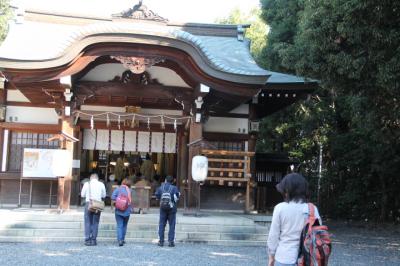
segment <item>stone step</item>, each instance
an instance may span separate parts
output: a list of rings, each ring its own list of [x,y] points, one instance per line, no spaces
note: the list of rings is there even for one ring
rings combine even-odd
[[[196,240],[200,241],[217,240],[226,240],[241,241],[245,240],[256,241],[266,241],[266,234],[257,234],[235,233],[224,233],[216,232],[212,233],[198,232],[182,232],[176,231],[176,240]],[[0,232],[0,236],[13,238],[18,237],[83,237],[84,233],[83,230],[67,229],[62,230],[56,229],[5,229]],[[158,237],[157,231],[138,231],[128,230],[126,237],[129,238],[157,239]],[[99,237],[111,238],[116,236],[116,230],[99,230]]]
[[[225,232],[256,233],[265,233],[268,229],[267,227],[255,225],[234,226],[230,225],[202,225],[182,223],[177,222],[176,227],[177,231],[189,232],[193,231],[198,232]],[[84,225],[83,221],[77,222],[67,222],[61,221],[61,222],[35,221],[21,221],[13,223],[0,222],[0,229],[14,228],[27,229],[83,229]],[[135,221],[130,221],[127,227],[131,230],[137,230],[156,231],[158,228],[158,223],[139,223]],[[109,223],[101,222],[100,225],[100,230],[116,230],[116,225],[115,221],[113,222],[107,222]]]
[[[84,230],[83,213],[83,209],[78,209],[59,214],[54,210],[38,210],[24,209],[8,210],[0,209],[0,242],[24,242],[47,241],[83,241]],[[205,243],[215,245],[258,246],[265,246],[269,227],[268,223],[264,226],[257,225],[253,217],[248,217],[233,213],[202,213],[202,216],[188,216],[178,212],[177,216],[176,233],[176,241],[187,243]],[[159,215],[158,210],[151,209],[149,213],[143,215],[135,214],[131,215],[128,226],[126,240],[133,242],[157,242],[158,237],[157,233],[158,229]],[[98,240],[116,242],[116,227],[115,214],[108,209],[101,214]],[[165,236],[169,230],[167,225]]]
[[[19,236],[11,238],[7,236],[0,236],[0,243],[31,242],[83,242],[82,237],[33,237]],[[191,239],[186,239],[182,240],[177,239],[175,243],[198,243],[211,245],[234,246],[266,246],[266,241],[257,241],[243,240],[239,241],[225,240],[213,240]],[[157,243],[157,239],[130,238],[126,238],[128,247],[131,243]],[[102,242],[116,243],[115,237],[97,237],[98,245],[102,245]]]
[[[69,213],[61,214],[50,213],[52,214],[43,213],[39,214],[31,213],[13,213],[12,216],[8,216],[4,213],[0,213],[1,221],[10,221],[14,222],[27,221],[58,222],[83,222],[83,213],[76,212],[72,214]],[[254,225],[254,221],[250,219],[246,219],[242,217],[237,217],[233,215],[229,217],[218,216],[200,217],[182,216],[182,214],[177,214],[177,224],[181,221],[185,223],[192,224],[215,225],[221,224],[222,225]],[[131,218],[140,223],[151,223],[158,224],[159,214],[147,214],[143,215],[133,214]],[[108,212],[101,215],[100,222],[115,222],[115,217],[113,213]]]

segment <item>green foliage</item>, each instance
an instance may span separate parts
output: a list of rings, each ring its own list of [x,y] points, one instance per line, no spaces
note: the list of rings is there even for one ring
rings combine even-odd
[[[8,28],[7,22],[10,16],[9,0],[0,0],[0,44],[4,38],[7,32],[7,26]]]
[[[324,172],[322,183],[322,206],[326,214],[336,217],[346,218],[400,221],[400,138],[400,100],[399,96],[400,64],[400,31],[398,27],[400,23],[400,2],[392,1],[352,0],[339,0],[279,1],[263,0],[263,16],[271,27],[271,34],[268,38],[267,56],[272,54],[274,69],[283,70],[321,80],[320,89],[309,99],[298,103],[285,110],[266,119],[262,126],[263,130],[272,132],[267,137],[263,131],[262,136],[271,140],[282,141],[287,152],[302,161],[304,174],[309,175],[311,182],[316,181],[316,175],[318,152],[318,143],[322,143],[324,148],[323,160]],[[262,140],[256,148],[268,149],[271,145]],[[293,14],[290,19],[283,14]]]
[[[246,38],[250,39],[251,43],[250,48],[251,53],[258,65],[264,66],[265,62],[262,54],[265,48],[266,44],[266,35],[268,30],[267,26],[260,16],[261,10],[257,8],[253,9],[247,14],[241,13],[240,9],[236,8],[231,11],[229,17],[219,19],[215,22],[222,24],[251,24],[250,28],[246,30],[245,34]]]
[[[284,61],[288,62],[292,60],[287,56],[293,48],[295,37],[297,33],[297,29],[300,15],[304,7],[304,1],[300,0],[261,0],[263,10],[262,11],[262,17],[270,27],[267,44],[265,51],[265,62],[267,69],[289,73],[294,71],[290,66],[285,66],[288,64],[283,64]]]

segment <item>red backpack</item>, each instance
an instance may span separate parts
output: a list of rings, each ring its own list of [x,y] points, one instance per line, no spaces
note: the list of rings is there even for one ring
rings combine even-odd
[[[308,204],[309,212],[309,216],[307,220],[301,235],[300,241],[300,245],[298,261],[298,266],[327,266],[329,257],[332,251],[330,235],[328,231],[328,227],[319,224],[319,220],[315,216],[315,206],[311,203]]]
[[[131,202],[131,197],[130,192],[128,187],[124,185],[122,185],[119,189],[118,195],[115,202],[115,208],[121,211],[123,211],[127,210],[128,207]],[[121,192],[121,188],[123,187],[126,189],[127,195],[122,193]]]

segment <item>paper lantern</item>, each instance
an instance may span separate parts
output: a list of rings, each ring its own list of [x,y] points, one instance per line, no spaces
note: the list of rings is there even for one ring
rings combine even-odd
[[[192,177],[194,181],[198,182],[202,182],[206,180],[208,171],[208,161],[207,157],[198,155],[196,156],[194,156],[192,160]]]

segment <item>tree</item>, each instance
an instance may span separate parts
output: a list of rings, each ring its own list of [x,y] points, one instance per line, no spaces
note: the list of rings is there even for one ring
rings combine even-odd
[[[246,30],[245,36],[250,39],[251,43],[250,49],[251,53],[257,64],[261,66],[265,66],[265,62],[262,54],[266,45],[266,35],[268,31],[268,27],[265,23],[260,17],[261,11],[259,8],[254,8],[247,14],[242,13],[239,8],[234,8],[230,13],[228,17],[219,19],[215,22],[222,24],[251,24],[250,28]]]
[[[282,63],[288,59],[287,55],[294,45],[294,41],[298,30],[300,15],[304,8],[304,0],[261,0],[262,6],[262,17],[266,22],[270,28],[266,48],[264,51],[264,59],[266,68],[272,70],[288,73],[294,73],[294,68],[288,64]]]
[[[400,106],[399,102],[400,56],[400,32],[397,26],[400,21],[400,3],[392,1],[354,0],[337,0],[333,1],[319,0],[297,1],[285,7],[283,1],[263,0],[263,7],[270,10],[263,10],[264,17],[271,27],[271,34],[278,31],[279,34],[269,36],[267,50],[277,46],[283,48],[278,51],[278,60],[273,61],[276,69],[282,69],[320,80],[320,87],[311,99],[292,106],[285,121],[276,119],[278,114],[268,119],[264,123],[286,142],[286,149],[293,155],[301,159],[306,169],[315,169],[316,154],[315,149],[318,141],[324,143],[324,180],[322,188],[324,197],[324,211],[332,216],[347,218],[389,220],[400,220],[400,182],[398,176],[400,169]],[[285,18],[280,14],[293,14],[292,18]],[[311,172],[310,182],[316,181]],[[298,7],[296,13],[293,5]]]
[[[10,14],[9,1],[7,0],[1,0],[0,3],[0,43],[2,42],[6,35],[7,31],[7,27],[8,27],[7,23],[9,18],[10,18]]]

